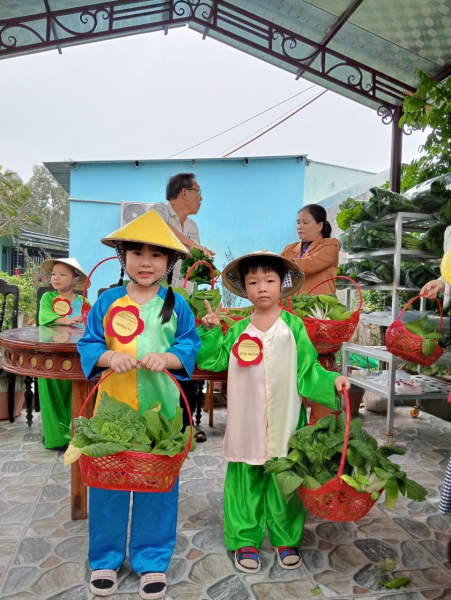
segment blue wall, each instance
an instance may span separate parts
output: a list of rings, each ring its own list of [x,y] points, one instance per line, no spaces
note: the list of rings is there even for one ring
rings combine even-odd
[[[173,160],[139,162],[138,168],[131,162],[78,163],[78,168],[72,167],[70,187],[72,199],[91,201],[87,202],[70,201],[70,214],[69,255],[76,257],[87,272],[102,258],[113,255],[114,251],[100,243],[100,239],[120,227],[120,201],[148,202],[165,202],[165,186],[169,177],[179,172],[194,172],[202,189],[203,201],[200,211],[194,218],[200,230],[201,243],[216,252],[215,262],[220,270],[226,263],[225,252],[229,246],[234,257],[263,248],[279,253],[287,244],[297,240],[295,224],[298,209],[303,205],[305,160],[289,157],[280,158],[248,159],[247,166],[242,159],[196,160],[194,167],[190,161]],[[101,265],[94,275],[89,296],[94,301],[99,287],[106,287],[117,280],[119,271],[116,260]],[[99,203],[99,201],[115,202],[117,206]]]

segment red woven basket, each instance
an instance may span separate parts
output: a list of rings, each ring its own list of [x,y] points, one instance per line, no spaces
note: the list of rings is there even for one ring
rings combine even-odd
[[[137,452],[125,451],[103,457],[96,458],[84,455],[80,456],[79,461],[81,474],[84,485],[96,488],[120,491],[145,492],[167,492],[171,491],[180,472],[181,468],[190,448],[193,424],[190,409],[185,395],[177,380],[167,370],[163,372],[172,379],[178,388],[188,411],[190,426],[190,437],[183,452],[174,456],[155,455]],[[98,387],[114,371],[110,371],[102,377],[87,397],[80,411],[80,417],[84,409]]]
[[[422,338],[409,332],[404,324],[401,320],[402,315],[409,306],[419,298],[427,296],[420,294],[407,303],[394,322],[387,329],[385,338],[387,350],[395,356],[412,363],[427,367],[432,365],[443,355],[443,350],[437,342],[434,351],[431,355],[427,356],[422,352]],[[440,314],[440,323],[438,333],[441,333],[443,322],[443,313],[441,304],[437,298],[436,299]]]
[[[188,281],[191,273],[198,264],[204,264],[208,266],[210,270],[211,274],[211,289],[213,290],[216,283],[221,275],[221,272],[215,279],[213,269],[210,263],[206,261],[196,261],[188,271],[184,279],[183,288],[185,288]],[[231,326],[222,321],[221,322],[221,328],[224,335],[226,334],[230,327]],[[235,322],[240,320],[245,317],[231,316],[227,314],[227,316],[235,321]],[[200,326],[202,323],[201,319],[195,319],[195,323],[196,327]]]
[[[323,519],[343,522],[359,520],[367,514],[377,501],[371,499],[371,494],[364,492],[359,492],[340,479],[344,469],[349,438],[351,415],[349,397],[347,391],[343,389],[346,405],[346,424],[345,437],[340,465],[337,476],[314,491],[301,486],[296,490],[306,509],[313,514]]]

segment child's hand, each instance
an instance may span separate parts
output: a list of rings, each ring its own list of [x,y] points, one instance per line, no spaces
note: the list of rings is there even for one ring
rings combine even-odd
[[[350,389],[351,385],[350,381],[347,377],[343,376],[340,376],[336,378],[335,383],[336,390],[341,394],[343,386],[348,392]]]
[[[156,372],[160,372],[164,370],[168,366],[169,358],[167,354],[163,353],[148,353],[141,361],[142,368]]]
[[[138,364],[136,359],[131,355],[127,353],[115,352],[112,357],[110,363],[110,367],[115,373],[120,374],[127,372],[134,368],[136,368]]]
[[[204,302],[208,312],[202,319],[202,323],[207,331],[219,325],[220,325],[220,319],[219,314],[222,307],[222,303],[219,303],[218,307],[217,307],[216,311],[213,311],[210,304],[208,300],[204,300]]]
[[[74,317],[70,318],[67,318],[67,324],[73,326],[71,325],[76,325],[82,323],[83,323],[83,319],[81,315],[79,316]]]

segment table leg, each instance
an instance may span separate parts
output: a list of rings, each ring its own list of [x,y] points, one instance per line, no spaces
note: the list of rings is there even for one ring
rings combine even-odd
[[[79,461],[71,464],[71,516],[72,520],[77,520],[86,519],[88,515],[87,490],[83,483],[80,472]],[[90,385],[87,381],[79,380],[74,380],[73,385],[72,419],[78,417],[81,408],[89,392]],[[92,414],[92,409],[93,403],[90,403],[84,414],[88,419]]]
[[[33,393],[31,389],[32,383],[32,378],[26,375],[25,380],[25,389],[26,413],[26,418],[28,426],[31,427],[33,419],[33,415],[32,411],[33,405]]]
[[[209,408],[209,426],[212,427],[213,425],[213,418],[214,396],[214,381],[210,380],[207,382],[206,397],[206,403]]]
[[[196,381],[196,385],[195,396],[196,400],[195,405],[195,422],[196,426],[200,427],[202,406],[204,397],[203,396],[203,389],[204,381]]]

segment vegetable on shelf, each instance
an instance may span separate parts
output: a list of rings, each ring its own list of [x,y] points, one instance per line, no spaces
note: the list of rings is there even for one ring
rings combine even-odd
[[[395,246],[395,232],[393,228],[374,222],[364,222],[351,226],[349,230],[340,234],[340,241],[342,250],[349,252],[359,252],[369,249],[373,250],[377,249],[392,248]],[[423,250],[423,243],[421,239],[409,233],[402,233],[402,248],[412,250]]]
[[[345,436],[346,415],[342,412],[337,420],[333,415],[320,419],[315,425],[302,428],[295,432],[289,442],[289,452],[287,457],[267,461],[264,466],[266,473],[275,473],[278,486],[287,503],[300,485],[310,489],[317,489],[334,478],[338,473]],[[362,428],[362,420],[358,418],[351,421],[349,441],[344,472],[341,479],[360,492],[369,493],[373,500],[379,497],[381,492],[385,490],[385,507],[394,510],[399,493],[414,501],[424,501],[427,495],[427,490],[419,484],[409,478],[399,465],[388,459],[392,455],[404,455],[405,449],[393,446],[378,446],[377,440]]]
[[[409,332],[422,338],[422,351],[425,356],[430,356],[433,354],[436,347],[436,341],[442,338],[442,334],[438,333],[434,322],[427,315],[423,315],[423,317],[419,320],[412,321],[405,323],[405,327]]]
[[[74,435],[64,456],[64,465],[66,466],[77,460],[82,454],[92,457],[101,457],[115,454],[126,450],[161,455],[174,456],[182,452],[189,440],[190,434],[189,426],[182,434],[183,420],[183,410],[177,405],[175,417],[171,420],[161,413],[161,403],[156,403],[147,411],[141,414],[128,405],[119,401],[103,392],[95,415],[90,420],[83,417],[74,418]],[[190,452],[195,449],[195,437],[191,438]]]

